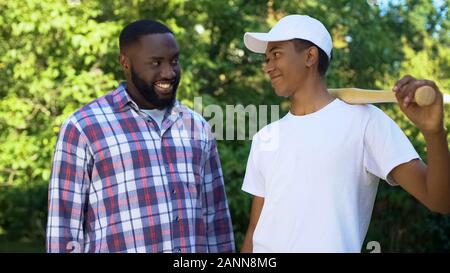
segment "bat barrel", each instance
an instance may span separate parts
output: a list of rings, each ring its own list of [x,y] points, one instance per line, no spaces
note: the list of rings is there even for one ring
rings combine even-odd
[[[336,89],[330,89],[328,90],[331,95],[340,99],[350,104],[357,104],[380,103],[393,103],[397,102],[395,92],[388,90],[373,90],[354,88],[340,88]],[[432,88],[428,86],[422,86],[417,89],[415,93],[414,100],[419,106],[427,106],[433,104],[436,98],[436,91]]]

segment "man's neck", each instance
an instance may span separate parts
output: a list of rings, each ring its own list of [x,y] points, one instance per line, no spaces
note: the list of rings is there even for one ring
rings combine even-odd
[[[291,104],[290,108],[290,112],[294,115],[306,115],[317,111],[321,109],[327,105],[335,99],[328,93],[327,88],[325,81],[317,77],[316,80],[310,80],[305,82],[302,86],[297,89],[293,96],[290,97]]]

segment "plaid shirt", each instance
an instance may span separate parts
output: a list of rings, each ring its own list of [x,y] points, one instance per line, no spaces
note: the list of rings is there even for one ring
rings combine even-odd
[[[214,138],[207,122],[199,115],[178,102],[166,113],[160,130],[154,121],[137,107],[127,93],[123,82],[116,90],[92,102],[71,115],[62,126],[56,146],[49,189],[49,208],[46,243],[48,252],[234,252],[233,231],[224,186],[220,162]]]

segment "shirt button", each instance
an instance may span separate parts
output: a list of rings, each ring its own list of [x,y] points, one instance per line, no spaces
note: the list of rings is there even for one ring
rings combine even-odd
[[[179,249],[176,249],[177,254],[178,253],[181,253],[181,249],[177,248]]]
[[[176,189],[172,190],[172,194],[176,194],[176,190],[174,190]]]
[[[178,222],[180,221],[180,217],[178,216],[174,219]]]

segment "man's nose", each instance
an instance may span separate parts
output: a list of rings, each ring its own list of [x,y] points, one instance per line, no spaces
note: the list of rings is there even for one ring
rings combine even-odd
[[[161,77],[164,79],[171,79],[175,78],[176,74],[176,69],[173,65],[169,64],[165,65],[164,65],[162,70],[161,73]]]

